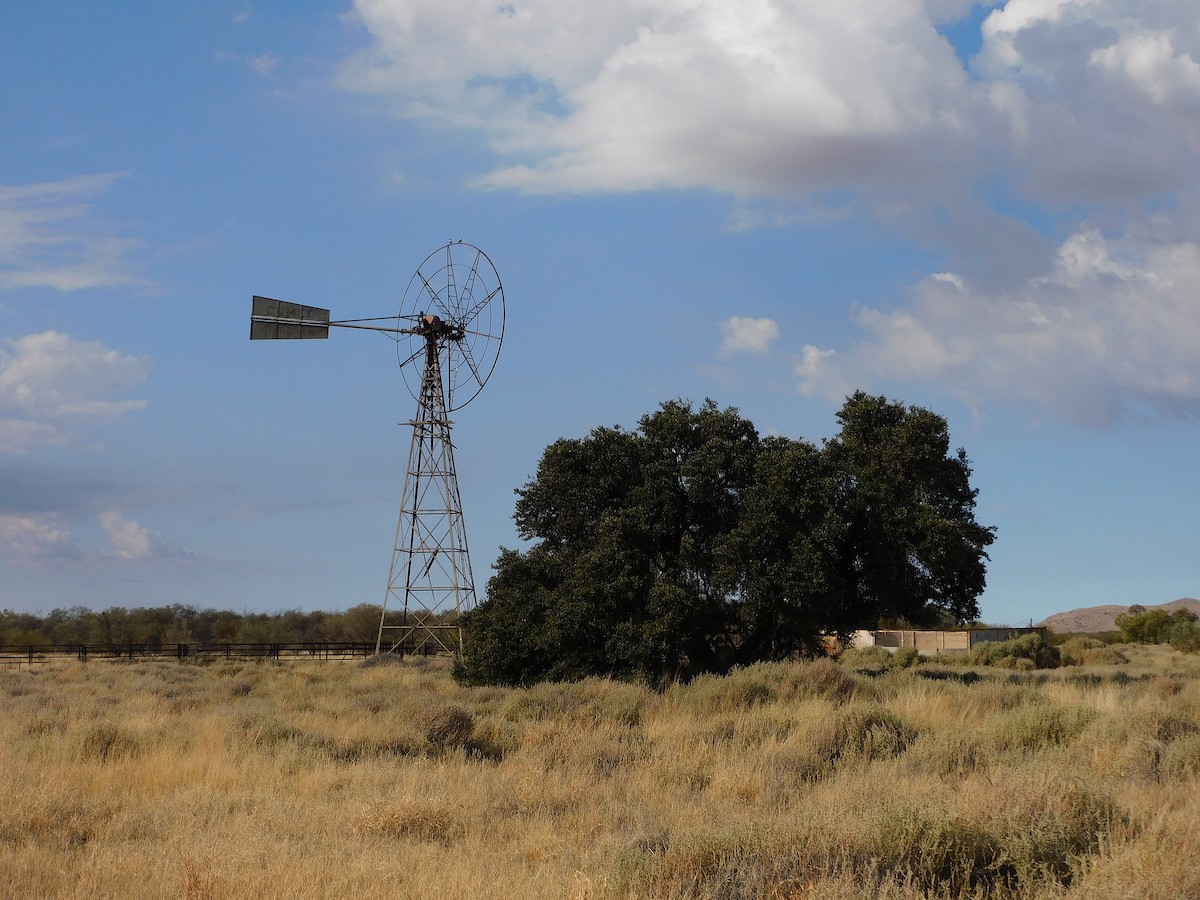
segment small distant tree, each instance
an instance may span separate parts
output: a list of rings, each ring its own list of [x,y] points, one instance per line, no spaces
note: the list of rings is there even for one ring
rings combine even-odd
[[[49,635],[52,643],[63,644],[85,644],[91,639],[95,613],[83,606],[74,606],[65,609],[56,607],[45,617],[43,631]]]
[[[375,641],[378,635],[381,611],[380,604],[359,604],[339,613],[329,614],[322,628],[323,639],[334,641],[355,641],[360,642]]]
[[[21,613],[6,609],[0,611],[0,646],[11,647],[52,643],[50,639],[43,629],[43,620],[38,616],[28,613]]]

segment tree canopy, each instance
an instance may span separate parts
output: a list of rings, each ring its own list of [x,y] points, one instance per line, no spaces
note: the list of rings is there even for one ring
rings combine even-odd
[[[463,618],[466,634],[460,677],[476,683],[518,684],[604,675],[660,682],[767,660],[824,653],[824,641],[892,616],[916,623],[976,619],[994,529],[976,523],[969,460],[961,449],[951,454],[946,421],[934,413],[859,392],[849,397],[837,416],[842,430],[819,447],[804,440],[762,436],[736,409],[672,400],[641,419],[635,431],[601,426],[582,439],[560,439],[546,448],[533,480],[517,491],[515,522],[528,550],[502,550],[482,603]]]

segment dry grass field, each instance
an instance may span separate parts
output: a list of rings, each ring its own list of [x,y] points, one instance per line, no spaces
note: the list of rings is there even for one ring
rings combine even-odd
[[[0,897],[248,897],[711,898],[1200,898],[1200,660],[1154,646],[1126,649],[1127,665],[1021,672],[924,665],[908,670],[860,671],[853,660],[763,665],[660,692],[601,680],[520,690],[459,687],[438,663],[194,664],[97,661],[0,672]]]

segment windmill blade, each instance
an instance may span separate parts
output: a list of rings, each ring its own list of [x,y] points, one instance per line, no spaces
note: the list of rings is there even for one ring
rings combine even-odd
[[[481,377],[479,370],[469,346],[464,343],[459,345],[459,349],[474,378],[480,389],[483,386],[485,379]]]
[[[417,272],[426,292],[428,293],[434,303],[440,311],[444,320],[450,322],[454,319],[453,315],[443,302],[437,292],[423,274]]]
[[[465,329],[492,300],[498,293],[502,292],[502,286],[498,285],[495,289],[484,297],[485,298],[473,306],[465,315],[462,322],[458,323]]]

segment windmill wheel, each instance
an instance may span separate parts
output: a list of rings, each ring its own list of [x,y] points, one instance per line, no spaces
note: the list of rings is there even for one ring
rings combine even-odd
[[[479,394],[494,370],[503,338],[505,325],[504,291],[496,268],[484,252],[471,244],[454,241],[431,253],[412,275],[402,300],[398,317],[398,327],[412,332],[401,336],[397,343],[397,356],[407,389],[419,402],[427,354],[436,350],[445,392],[446,411],[461,409]]]

